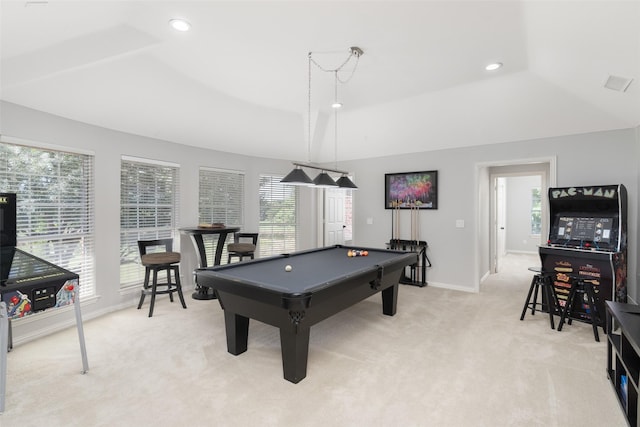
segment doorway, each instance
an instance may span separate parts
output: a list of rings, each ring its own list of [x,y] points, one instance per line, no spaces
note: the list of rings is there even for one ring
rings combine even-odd
[[[543,202],[542,193],[546,194],[547,188],[544,172],[517,172],[501,173],[493,171],[492,175],[493,199],[493,227],[491,231],[495,247],[492,251],[491,266],[491,274],[497,274],[504,267],[504,263],[513,258],[508,258],[506,254],[537,254],[539,245],[543,243],[543,228],[547,229],[547,215],[543,215]]]
[[[518,177],[538,176],[540,180],[540,187],[541,203],[539,215],[540,227],[538,238],[518,237],[521,244],[525,239],[529,245],[535,240],[535,245],[530,246],[526,249],[515,249],[525,252],[537,251],[537,247],[548,233],[548,210],[546,196],[548,188],[556,185],[556,160],[554,156],[549,158],[529,159],[477,164],[478,201],[477,208],[478,219],[477,262],[478,273],[477,292],[480,288],[480,284],[489,276],[507,267],[508,257],[503,256],[514,249],[509,247],[510,235],[509,213],[516,204],[524,204],[523,200],[513,196],[509,197],[509,180]],[[519,219],[530,224],[532,196],[531,191],[524,193],[519,196],[528,198],[526,204],[530,209],[527,214],[520,214]],[[512,189],[517,188],[516,184],[512,185]],[[535,236],[535,232],[528,235]],[[512,222],[511,226],[517,225]]]

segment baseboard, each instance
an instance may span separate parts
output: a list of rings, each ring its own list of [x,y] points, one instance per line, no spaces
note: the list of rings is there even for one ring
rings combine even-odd
[[[472,288],[465,287],[457,285],[450,284],[430,281],[428,281],[428,286],[439,288],[452,290],[473,293],[478,293],[478,291]]]
[[[43,326],[35,325],[34,330],[27,332],[13,333],[13,347],[18,346],[29,342],[61,331],[76,326],[75,314],[73,304],[65,307],[45,311],[40,314],[31,315],[26,318],[12,321],[12,327],[15,329],[20,327],[20,324],[35,323],[43,323]],[[90,320],[104,316],[113,312],[128,308],[136,304],[135,299],[118,305],[105,308],[101,310],[95,310],[85,314],[82,311],[82,307],[86,304],[81,301],[81,313],[83,323]],[[28,318],[29,322],[25,322]]]
[[[507,250],[506,253],[509,254],[511,253],[516,254],[521,254],[534,255],[538,255],[538,252],[536,251],[515,250],[514,250]]]
[[[484,275],[482,276],[480,280],[480,284],[482,284],[485,280],[489,278],[490,274],[491,274],[490,271],[486,271]]]

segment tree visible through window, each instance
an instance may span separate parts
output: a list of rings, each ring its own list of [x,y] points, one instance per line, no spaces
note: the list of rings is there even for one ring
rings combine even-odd
[[[541,235],[542,211],[542,206],[541,189],[538,187],[531,189],[531,235]]]
[[[75,273],[80,276],[80,299],[95,295],[94,263],[94,158],[90,155],[4,143],[0,144],[0,192],[17,193],[17,232],[18,248]]]
[[[284,185],[279,182],[283,177],[262,175],[260,179],[259,193],[260,201],[260,221],[259,225],[260,241],[260,256],[267,256],[295,251],[297,247],[298,225],[297,220],[298,198],[299,191],[297,186]]]
[[[178,211],[179,193],[179,168],[175,165],[127,158],[123,158],[121,163],[120,246],[120,286],[142,283],[144,270],[139,263],[139,254],[137,241],[175,237]],[[179,242],[174,241],[174,249]]]

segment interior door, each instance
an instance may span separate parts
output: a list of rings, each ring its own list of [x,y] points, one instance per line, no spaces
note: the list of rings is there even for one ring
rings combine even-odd
[[[345,212],[345,190],[341,189],[325,189],[325,198],[324,205],[325,209],[324,216],[325,220],[324,237],[325,246],[345,243],[345,237],[344,232],[346,227]]]
[[[495,196],[496,204],[496,243],[495,266],[495,273],[499,272],[500,270],[502,258],[506,252],[506,180],[503,176],[496,179],[496,198]]]

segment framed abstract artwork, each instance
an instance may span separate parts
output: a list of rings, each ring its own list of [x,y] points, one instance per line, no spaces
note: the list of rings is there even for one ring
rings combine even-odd
[[[422,171],[420,172],[414,172],[392,173],[385,174],[385,209],[437,209],[437,171]]]

